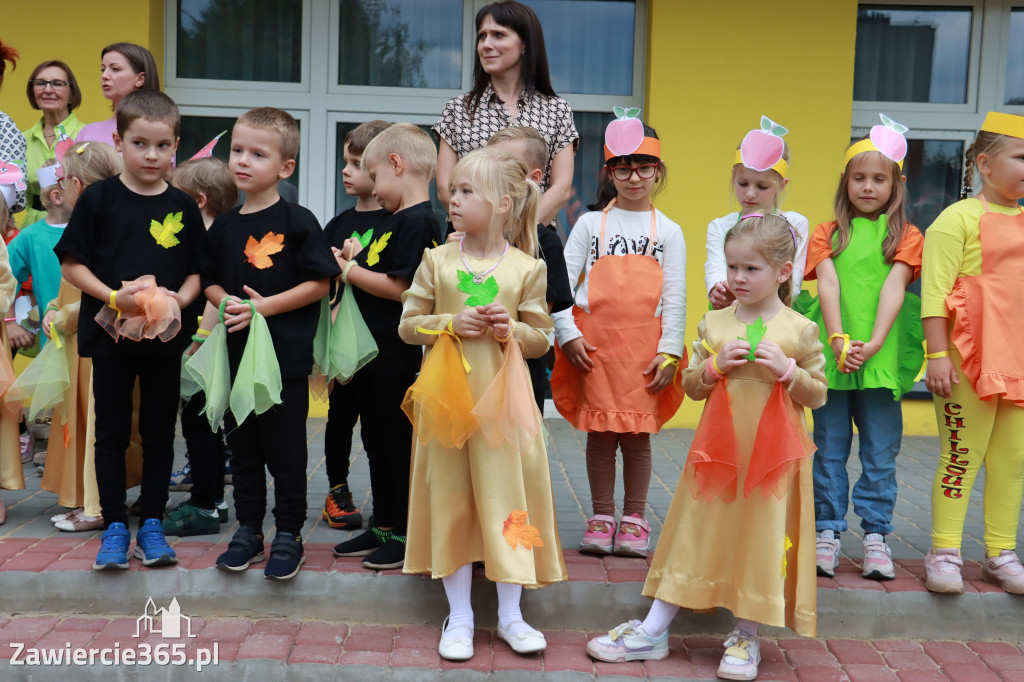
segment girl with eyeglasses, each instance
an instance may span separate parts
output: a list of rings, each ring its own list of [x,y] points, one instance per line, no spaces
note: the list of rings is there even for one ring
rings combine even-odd
[[[638,109],[618,110],[619,117],[606,128],[605,164],[597,202],[579,219],[568,238],[564,253],[570,283],[577,283],[573,308],[554,315],[558,346],[551,382],[556,408],[576,428],[587,432],[586,457],[593,507],[579,550],[586,553],[647,557],[650,529],[645,513],[651,470],[651,436],[676,412],[683,396],[676,369],[682,356],[685,325],[685,246],[681,227],[653,207],[652,196],[665,187],[666,169],[655,130],[641,123]],[[614,497],[616,449],[623,451],[624,500],[621,521],[616,523]]]

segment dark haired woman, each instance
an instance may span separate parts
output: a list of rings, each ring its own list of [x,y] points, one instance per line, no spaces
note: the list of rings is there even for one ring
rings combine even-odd
[[[548,144],[548,157],[541,182],[542,196],[538,218],[543,225],[551,224],[569,197],[573,175],[573,161],[579,138],[574,124],[571,106],[556,95],[551,86],[542,28],[536,14],[526,6],[513,0],[505,0],[484,6],[477,14],[475,21],[477,36],[472,90],[447,102],[438,121],[433,128],[440,139],[437,168],[438,199],[446,206],[449,200],[448,177],[460,157],[472,150],[486,145],[490,136],[499,130],[513,126],[529,126],[538,130]]]
[[[116,130],[116,110],[121,100],[130,93],[136,90],[160,90],[158,70],[152,54],[144,47],[131,43],[115,43],[104,48],[101,53],[101,85],[104,97],[111,101],[115,115],[106,120],[86,125],[75,139],[79,142],[86,141],[102,142],[113,146],[113,134]]]
[[[68,136],[75,139],[84,126],[73,112],[82,103],[82,94],[74,74],[67,64],[58,60],[47,60],[38,65],[29,77],[26,90],[29,103],[32,108],[41,111],[42,115],[35,125],[23,132],[27,143],[27,175],[28,191],[26,201],[26,212],[21,226],[30,225],[44,218],[46,212],[39,201],[40,188],[36,172],[50,159],[55,158],[55,145],[59,135],[57,126],[62,126]]]

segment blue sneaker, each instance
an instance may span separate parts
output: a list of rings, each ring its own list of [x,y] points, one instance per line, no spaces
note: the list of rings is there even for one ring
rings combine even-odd
[[[124,523],[114,522],[101,535],[102,544],[92,569],[97,571],[112,568],[128,569],[129,565],[129,556],[130,534]]]
[[[169,486],[169,491],[182,491],[186,492],[192,490],[193,482],[191,475],[190,463],[187,462],[182,469],[171,474]]]
[[[142,559],[143,566],[163,566],[177,563],[176,555],[173,549],[167,544],[161,520],[154,518],[148,518],[137,531],[134,554],[136,558]]]

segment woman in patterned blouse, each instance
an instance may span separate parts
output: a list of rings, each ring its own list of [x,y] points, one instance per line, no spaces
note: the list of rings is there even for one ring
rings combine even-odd
[[[15,162],[25,163],[26,155],[26,142],[23,135],[8,115],[0,110],[0,160],[10,163]],[[8,61],[12,69],[16,66],[17,50],[9,45],[0,42],[0,85],[2,85]],[[10,216],[24,208],[26,189],[16,190],[16,198],[13,206],[8,207]],[[13,227],[13,220],[9,219],[9,225],[0,225],[0,231],[6,239],[7,227]]]
[[[447,102],[439,120],[433,128],[440,140],[437,167],[437,188],[439,200],[447,207],[449,198],[448,177],[459,158],[473,149],[486,146],[488,140],[496,131],[512,126],[529,126],[538,130],[548,143],[548,157],[541,184],[543,193],[538,219],[543,224],[551,224],[570,195],[578,137],[570,105],[556,95],[551,86],[542,28],[536,14],[526,6],[513,0],[505,0],[484,6],[476,15],[477,42],[474,63],[474,85],[471,91]]]

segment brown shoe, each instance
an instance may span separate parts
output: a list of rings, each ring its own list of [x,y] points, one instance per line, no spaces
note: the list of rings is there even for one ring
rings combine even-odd
[[[55,522],[55,526],[58,530],[66,532],[85,532],[104,529],[104,522],[102,517],[91,518],[85,517],[84,514],[76,514]]]

